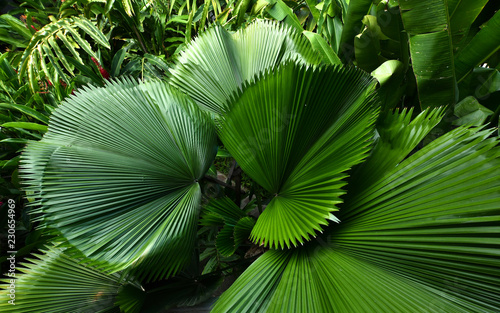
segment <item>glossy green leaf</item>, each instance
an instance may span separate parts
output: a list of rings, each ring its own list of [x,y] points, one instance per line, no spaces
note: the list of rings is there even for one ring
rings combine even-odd
[[[479,65],[491,55],[500,49],[500,32],[497,31],[500,27],[500,10],[489,20],[473,38],[472,40],[455,55],[456,76],[458,81],[461,81],[475,66]]]
[[[110,72],[111,77],[115,77],[119,75],[120,74],[121,66],[123,62],[126,55],[126,48],[123,48],[116,52],[116,53],[113,57]]]
[[[489,0],[477,0],[473,1],[453,0],[447,0],[448,12],[450,19],[450,28],[452,36],[454,47],[461,43],[460,42],[467,34],[472,24],[480,13]]]
[[[453,49],[450,29],[450,24],[446,4],[443,0],[400,0],[401,15],[405,29],[409,36],[411,58],[413,70],[416,78],[419,98],[421,108],[444,106],[454,104],[456,96],[455,91],[455,85],[456,85],[453,56]]]
[[[268,0],[269,3],[266,8],[267,13],[271,16],[276,20],[284,23],[292,28],[299,33],[303,31],[302,25],[301,24],[297,17],[292,10],[284,1],[280,0]]]
[[[483,124],[489,116],[493,114],[494,112],[481,105],[474,97],[470,96],[464,99],[458,103],[454,108],[454,113],[459,119],[453,122],[454,125],[466,125],[479,126]]]
[[[351,61],[354,57],[354,39],[356,35],[360,33],[362,25],[362,20],[364,16],[368,13],[370,8],[372,4],[372,0],[351,0],[348,2],[347,11],[343,19],[343,24],[342,33],[339,48],[339,53],[344,60]]]
[[[313,49],[319,52],[319,53],[322,58],[324,64],[341,65],[342,63],[341,61],[330,45],[326,41],[320,34],[312,32],[307,31],[303,31],[304,36],[308,38],[311,43]]]
[[[34,118],[46,124],[48,123],[49,119],[47,116],[39,112],[38,111],[27,106],[15,104],[13,103],[0,103],[0,108],[3,108],[12,110],[16,110]]]
[[[385,62],[373,71],[371,73],[372,76],[376,78],[380,85],[381,86],[383,86],[392,80],[390,79],[393,78],[402,72],[403,68],[403,64],[399,61],[395,60],[390,60]]]
[[[15,30],[17,34],[21,35],[23,38],[28,40],[31,39],[32,35],[30,31],[26,26],[24,23],[23,23],[17,18],[9,14],[4,14],[0,16],[0,20],[1,19],[11,26],[13,30]]]
[[[8,127],[26,129],[30,130],[34,130],[44,132],[46,132],[48,128],[47,127],[46,125],[38,124],[39,123],[25,122],[8,122],[1,125],[0,126],[10,128]]]
[[[342,201],[345,172],[364,158],[375,116],[373,93],[374,83],[370,76],[360,70],[332,67],[311,68],[293,63],[289,63],[278,68],[276,72],[266,74],[254,83],[246,86],[225,115],[219,130],[221,140],[236,160],[245,173],[274,196],[258,219],[250,237],[253,241],[266,246],[283,248],[297,245],[309,240],[330,221],[338,221],[332,213],[337,210],[336,205]]]

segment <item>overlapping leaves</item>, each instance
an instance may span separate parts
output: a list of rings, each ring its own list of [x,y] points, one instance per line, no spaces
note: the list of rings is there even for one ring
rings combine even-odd
[[[27,75],[31,90],[35,90],[38,72],[43,72],[46,77],[54,83],[58,82],[58,78],[68,81],[68,74],[73,75],[75,64],[84,64],[78,49],[83,49],[85,53],[92,57],[97,58],[97,56],[88,42],[78,31],[82,31],[93,39],[102,46],[109,48],[108,41],[102,32],[90,21],[83,17],[73,17],[71,18],[64,18],[47,25],[35,33],[24,52],[19,67],[19,77],[22,78]],[[62,46],[73,56],[71,57],[67,56],[68,54],[63,52]]]
[[[459,128],[438,139],[379,177],[373,184],[354,194],[343,204],[338,215],[342,222],[329,229],[326,238],[310,243],[305,248],[283,251],[269,251],[252,265],[220,299],[213,312],[305,312],[310,310],[317,312],[492,312],[500,305],[496,294],[500,284],[499,259],[500,231],[497,226],[500,216],[499,202],[500,198],[500,151],[497,138],[489,138],[493,131]]]
[[[200,224],[206,226],[222,226],[222,228],[217,235],[216,244],[217,249],[222,256],[229,256],[233,254],[239,246],[247,240],[255,223],[254,218],[247,216],[246,212],[238,207],[231,199],[225,197],[223,198],[212,200],[204,209],[204,213],[200,221]]]
[[[258,20],[248,27],[233,34],[218,26],[209,29],[194,40],[180,56],[176,65],[171,71],[171,83],[188,93],[203,109],[219,114],[227,109],[227,103],[236,91],[242,88],[244,83],[251,80],[262,71],[273,69],[286,61],[295,60],[305,63],[316,64],[320,63],[320,57],[311,49],[309,41],[304,37],[282,25],[270,21]]]

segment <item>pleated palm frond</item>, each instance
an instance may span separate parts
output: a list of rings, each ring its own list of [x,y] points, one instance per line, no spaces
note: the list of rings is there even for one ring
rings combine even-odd
[[[497,224],[500,219],[500,150],[498,138],[490,137],[494,131],[459,128],[439,138],[405,160],[363,191],[352,196],[342,205],[338,215],[342,223],[330,227],[323,240],[308,243],[306,247],[285,251],[271,250],[256,261],[217,302],[213,312],[454,312],[496,312],[500,306],[498,291],[500,287],[500,229]]]
[[[201,217],[200,224],[206,226],[222,226],[222,228],[219,232],[216,239],[216,247],[220,254],[224,256],[230,256],[235,252],[238,247],[248,239],[255,222],[253,218],[246,215],[246,212],[238,207],[229,197],[223,197],[225,198],[214,199],[205,207]]]
[[[227,103],[235,92],[241,88],[246,81],[250,81],[257,74],[263,71],[272,69],[286,61],[295,60],[305,63],[318,64],[322,58],[312,49],[307,38],[288,27],[271,21],[263,20],[257,20],[246,28],[232,34],[219,25],[207,30],[192,42],[180,56],[175,66],[171,71],[171,83],[184,91],[189,95],[204,109],[219,114],[223,113],[227,108]]]
[[[353,68],[329,67],[312,68],[294,63],[287,63],[272,73],[265,74],[256,82],[247,86],[221,122],[219,131],[221,140],[246,174],[268,191],[275,195],[258,219],[251,235],[253,241],[275,249],[299,245],[315,236],[329,220],[339,222],[332,212],[337,210],[336,205],[341,202],[340,196],[345,193],[341,188],[345,185],[346,171],[366,157],[376,115],[373,81],[365,72]]]
[[[424,138],[441,120],[444,115],[445,107],[429,109],[422,112],[412,120],[413,108],[409,110],[404,109],[400,112],[396,111],[389,111],[382,113],[378,120],[376,128],[377,134],[374,146],[368,158],[354,171],[352,179],[349,181],[352,194],[352,188],[361,189],[372,183],[399,164]]]
[[[22,267],[18,264],[15,282],[15,306],[7,302],[11,299],[9,293],[10,279],[3,279],[4,284],[0,286],[3,290],[0,294],[0,312],[21,312],[26,313],[31,312],[35,313],[42,312],[120,312],[114,301],[124,285],[137,290],[136,285],[120,277],[118,273],[107,275],[100,272],[70,255],[67,255],[63,249],[51,247],[42,254],[35,254],[36,259],[27,259],[32,263],[22,263]]]
[[[342,208],[340,216],[345,223],[333,232],[331,239],[334,244],[349,251],[351,255],[368,261],[408,279],[433,288],[462,306],[466,312],[493,312],[500,307],[498,292],[500,285],[500,229],[498,225],[500,218],[500,153],[498,138],[491,138],[492,130],[479,131],[465,128],[459,128],[438,139],[410,157],[363,191],[352,195]]]
[[[56,229],[65,239],[104,270],[115,272],[132,266],[135,275],[149,279],[165,278],[177,272],[190,258],[196,235],[201,193],[198,180],[202,178],[215,158],[216,150],[216,135],[212,120],[184,95],[162,82],[140,84],[127,80],[112,82],[106,88],[88,88],[65,102],[52,116],[48,132],[41,141],[29,144],[22,157],[21,172],[27,184],[27,191],[34,194],[35,202],[40,208],[34,213],[40,213],[46,225]]]
[[[284,251],[270,250],[252,264],[220,298],[212,311],[213,313],[224,312],[315,312],[319,313],[342,312],[374,312],[468,312],[451,303],[441,304],[440,297],[430,288],[423,288],[418,284],[393,274],[370,263],[351,256],[343,251],[319,246],[315,249],[310,247]]]

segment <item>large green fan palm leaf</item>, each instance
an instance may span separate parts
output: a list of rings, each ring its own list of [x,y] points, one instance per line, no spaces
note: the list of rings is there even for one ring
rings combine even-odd
[[[22,175],[27,181],[29,191],[33,192],[42,217],[47,225],[55,229],[71,244],[106,270],[119,271],[132,266],[135,274],[150,279],[166,277],[176,272],[189,260],[195,240],[201,193],[198,180],[202,178],[213,160],[216,152],[216,135],[212,120],[186,97],[162,82],[140,84],[125,80],[115,82],[104,88],[90,88],[67,101],[52,116],[48,132],[41,141],[29,144],[22,158]]]
[[[278,68],[276,72],[262,76],[256,83],[248,86],[225,115],[220,127],[220,138],[244,171],[264,188],[275,195],[258,220],[252,232],[251,240],[272,247],[289,247],[308,240],[316,235],[315,231],[321,231],[321,225],[327,225],[329,220],[338,221],[332,214],[344,192],[341,188],[348,169],[362,160],[367,152],[376,110],[372,93],[373,82],[369,76],[359,70],[335,67],[313,68],[290,63]]]
[[[341,221],[340,225],[332,225],[321,240],[309,243],[307,247],[288,251],[269,251],[252,265],[220,299],[213,312],[283,312],[307,312],[312,308],[318,312],[494,312],[500,305],[497,294],[500,283],[499,239],[500,201],[500,151],[497,138],[489,138],[493,131],[459,128],[438,139],[399,164],[361,191],[354,189],[337,214]]]
[[[262,71],[272,69],[288,60],[297,60],[302,62],[315,64],[320,63],[320,57],[311,47],[307,38],[284,26],[270,21],[258,20],[247,27],[233,34],[218,26],[208,29],[192,42],[180,56],[176,65],[171,71],[171,83],[183,90],[189,95],[204,109],[219,114],[226,110],[227,103],[238,90],[242,88],[244,83],[251,80]]]
[[[13,284],[15,292],[13,302],[7,303],[10,299],[8,292],[0,293],[0,311],[5,312],[59,312],[63,313],[72,312],[121,312],[115,303],[116,297],[124,286],[134,289],[139,288],[134,283],[122,277],[117,273],[109,275],[104,274],[91,267],[86,263],[71,255],[66,254],[65,249],[50,247],[43,255],[35,254],[36,259],[28,259],[29,263],[24,263],[22,267],[18,267],[18,272]],[[10,287],[11,283],[7,278],[1,287],[6,289]]]

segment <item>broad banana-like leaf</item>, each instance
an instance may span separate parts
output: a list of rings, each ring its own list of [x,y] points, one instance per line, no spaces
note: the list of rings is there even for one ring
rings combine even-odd
[[[419,98],[421,108],[444,106],[454,104],[456,96],[455,89],[456,84],[453,57],[453,48],[450,30],[450,23],[447,8],[445,1],[439,0],[400,0],[401,15],[405,29],[409,36],[410,48],[413,69],[416,79]]]
[[[362,25],[362,20],[364,16],[368,13],[372,4],[372,0],[350,0],[348,3],[346,13],[343,17],[343,25],[339,49],[339,53],[343,60],[351,61],[354,57],[354,37],[360,33]]]
[[[176,273],[190,258],[196,235],[201,193],[198,180],[202,178],[215,158],[217,143],[212,119],[183,94],[162,82],[139,84],[129,80],[112,82],[103,88],[89,87],[68,100],[52,114],[48,132],[42,140],[28,145],[22,157],[21,171],[27,185],[27,190],[33,192],[39,206],[38,211],[46,224],[56,229],[62,237],[92,260],[104,270],[114,272],[129,268],[138,278],[155,279],[164,278]]]
[[[455,46],[459,45],[462,39],[466,36],[469,31],[472,24],[489,0],[464,1],[460,0],[447,0],[446,3],[448,7],[448,12],[450,19],[450,30],[452,35],[453,45]]]
[[[16,276],[9,279],[1,279],[5,283],[0,286],[3,290],[0,293],[0,311],[5,312],[58,312],[62,313],[71,312],[108,312],[114,308],[119,312],[118,307],[114,302],[124,285],[138,291],[140,287],[122,277],[118,273],[106,275],[71,255],[67,255],[62,248],[51,247],[42,254],[33,254],[37,259],[26,259],[31,263],[22,263],[22,267],[18,264]],[[16,291],[11,298],[10,295],[12,289]]]
[[[481,126],[485,122],[488,117],[494,113],[494,112],[483,106],[472,96],[468,96],[458,103],[456,105],[454,108],[454,115],[458,117],[458,120],[453,121],[453,125],[458,125]]]
[[[282,0],[267,0],[268,4],[266,8],[267,13],[276,20],[288,25],[293,28],[298,32],[302,32],[303,30],[302,26],[297,16],[289,6]]]
[[[500,11],[498,11],[481,29],[472,39],[471,41],[456,54],[455,58],[456,76],[458,81],[461,81],[475,66],[479,65],[491,55],[500,49],[500,33],[498,30],[500,27]]]
[[[189,44],[185,51],[181,54],[176,65],[171,71],[171,83],[187,93],[204,109],[217,114],[223,113],[227,108],[227,103],[236,91],[242,88],[243,84],[264,70],[274,69],[280,64],[288,60],[299,60],[305,63],[318,64],[321,58],[311,49],[309,41],[298,33],[284,26],[270,21],[258,20],[246,28],[232,34],[219,25],[207,30]]]
[[[383,39],[390,39],[383,34],[375,16],[370,15],[366,15],[362,21],[365,26],[362,32],[354,38],[354,44],[357,66],[369,72],[371,72],[375,70],[384,63],[387,59],[381,55],[381,46],[380,41]]]
[[[272,250],[267,252],[249,267],[216,303],[213,312],[454,312],[495,312],[500,305],[500,300],[497,295],[500,284],[499,259],[500,230],[497,226],[500,216],[500,151],[498,138],[491,138],[493,131],[472,129],[460,127],[441,137],[411,156],[370,186],[346,200],[339,213],[341,224],[330,227],[323,240],[308,243],[305,247],[284,251]]]
[[[247,175],[268,191],[275,195],[257,221],[251,235],[252,241],[270,247],[283,248],[304,243],[321,230],[321,225],[328,225],[328,220],[339,222],[332,213],[340,202],[347,170],[362,160],[367,152],[376,110],[373,90],[376,83],[366,72],[352,68],[330,67],[315,68],[289,63],[260,77],[256,82],[244,87],[242,94],[238,96],[221,123],[219,131],[221,140]]]

